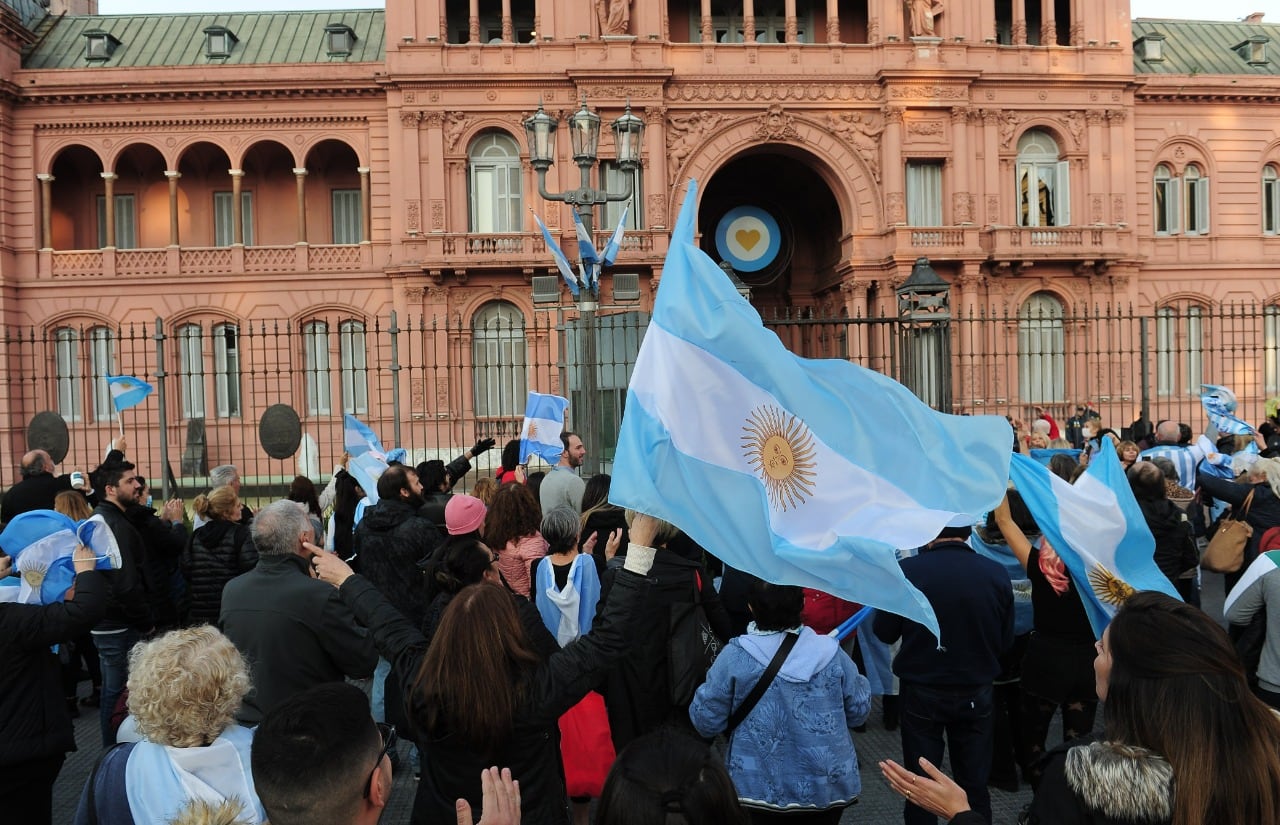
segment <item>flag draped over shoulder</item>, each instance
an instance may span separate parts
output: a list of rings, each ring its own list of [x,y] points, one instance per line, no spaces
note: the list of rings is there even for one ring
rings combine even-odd
[[[19,578],[17,593],[5,593],[1,601],[13,601],[29,604],[48,604],[63,601],[76,576],[72,558],[77,546],[85,543],[98,557],[95,567],[102,570],[119,569],[121,558],[117,542],[101,515],[96,515],[78,523],[65,515],[51,510],[34,510],[19,515],[9,522],[0,534],[0,543],[13,559],[15,572]]]
[[[945,525],[966,525],[999,502],[1006,486],[1012,432],[1003,417],[955,417],[935,412],[894,380],[844,361],[803,359],[787,351],[715,263],[693,243],[697,183],[691,183],[672,237],[653,314],[634,368],[617,448],[610,501],[671,521],[723,562],[773,582],[807,586],[910,618],[939,634],[932,606],[902,575],[895,551],[931,542]]]
[[[119,412],[142,403],[155,390],[152,385],[142,380],[132,376],[114,376],[105,376],[115,409]]]
[[[1226,596],[1223,607],[1224,613],[1229,610],[1249,586],[1259,579],[1280,567],[1280,550],[1271,550],[1260,554],[1245,571],[1239,580]]]
[[[564,449],[561,439],[565,413],[570,403],[563,397],[529,391],[520,437],[520,449],[519,464],[525,464],[531,455],[535,455],[553,466],[559,462]]]
[[[1252,426],[1234,414],[1238,403],[1234,392],[1226,387],[1215,385],[1202,385],[1201,402],[1207,416],[1214,427],[1223,435],[1251,435],[1256,432]]]
[[[375,432],[368,425],[348,413],[344,418],[344,447],[349,456],[347,463],[347,471],[354,477],[369,499],[375,503],[379,500],[376,488],[378,478],[388,469],[388,456]]]
[[[1101,451],[1092,459],[1085,473],[1072,485],[1025,456],[1014,454],[1010,477],[1050,545],[1063,560],[1079,592],[1094,631],[1098,639],[1123,602],[1136,591],[1157,590],[1178,599],[1178,593],[1153,561],[1154,540],[1109,439],[1103,439]]]

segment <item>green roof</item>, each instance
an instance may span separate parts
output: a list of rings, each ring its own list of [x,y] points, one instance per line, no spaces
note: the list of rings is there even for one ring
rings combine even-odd
[[[376,9],[330,11],[106,16],[48,16],[35,30],[37,42],[24,57],[24,69],[67,69],[71,68],[278,64],[349,62],[383,62],[385,55],[385,11]],[[343,23],[354,31],[356,39],[349,56],[330,56],[327,49],[326,26]],[[205,28],[224,27],[238,39],[227,58],[207,57]],[[86,35],[102,31],[119,43],[107,60],[88,60]]]
[[[1162,60],[1150,61],[1144,59],[1141,45],[1135,45],[1134,65],[1136,74],[1243,75],[1280,75],[1280,24],[1235,22],[1218,22],[1140,18],[1132,21],[1132,35],[1135,42],[1149,35],[1163,35]],[[1270,40],[1264,45],[1267,62],[1253,65],[1238,47],[1243,43],[1260,36]]]
[[[37,23],[49,13],[45,3],[40,0],[0,0],[3,5],[7,6],[15,12],[24,26],[30,29],[34,28]]]

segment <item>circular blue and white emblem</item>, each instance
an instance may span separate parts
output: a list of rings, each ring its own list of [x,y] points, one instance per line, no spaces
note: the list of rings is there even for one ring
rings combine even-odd
[[[768,266],[777,258],[781,243],[781,233],[774,217],[762,208],[754,206],[741,206],[728,211],[718,223],[715,236],[716,247],[722,259],[730,262],[735,270],[742,272],[757,272]]]

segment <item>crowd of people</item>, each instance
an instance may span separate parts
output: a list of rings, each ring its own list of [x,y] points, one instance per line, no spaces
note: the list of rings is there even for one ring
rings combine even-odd
[[[0,604],[0,807],[7,822],[52,823],[51,791],[74,740],[71,718],[96,705],[102,749],[81,792],[75,825],[144,823],[317,825],[377,822],[389,802],[394,771],[413,771],[412,823],[667,825],[671,823],[835,825],[864,785],[855,740],[879,694],[886,728],[900,730],[902,758],[879,761],[884,781],[903,797],[906,824],[992,822],[989,787],[1035,790],[1022,821],[1033,823],[1135,823],[1280,822],[1280,574],[1261,566],[1280,539],[1280,443],[1234,437],[1190,440],[1190,428],[1166,421],[1126,442],[1083,406],[1063,429],[1041,408],[1029,429],[1014,420],[1014,450],[1032,454],[1070,484],[1111,440],[1155,543],[1154,561],[1182,599],[1147,591],[1130,596],[1098,639],[1078,587],[1015,488],[974,527],[947,527],[927,546],[900,550],[902,573],[934,606],[942,636],[893,613],[877,612],[844,641],[827,632],[860,608],[825,593],[755,578],[716,560],[675,525],[609,504],[610,475],[579,476],[587,447],[576,433],[563,433],[560,462],[545,473],[527,473],[515,441],[504,446],[498,471],[475,480],[470,496],[452,490],[495,441],[484,438],[452,462],[391,463],[371,495],[342,467],[323,490],[299,476],[284,499],[250,510],[235,466],[214,467],[190,514],[177,498],[155,508],[121,438],[93,472],[57,476],[47,452],[29,452],[0,506],[5,522],[41,509],[105,521],[120,554],[108,570],[86,546],[76,550],[74,587],[45,604]],[[1237,569],[1226,572],[1228,632],[1199,608],[1200,549],[1222,520],[1244,521],[1253,529]],[[8,548],[0,547],[0,579],[12,573]],[[1062,742],[1048,741],[1056,714],[1061,714]],[[77,693],[82,674],[92,682],[88,697]],[[949,751],[951,776],[937,768]]]

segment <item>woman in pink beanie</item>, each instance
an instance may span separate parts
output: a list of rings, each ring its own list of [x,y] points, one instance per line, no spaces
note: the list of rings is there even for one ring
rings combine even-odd
[[[456,494],[451,496],[445,508],[445,522],[448,534],[452,536],[462,536],[474,533],[478,536],[483,530],[486,518],[487,510],[484,503],[480,499],[468,495]]]

